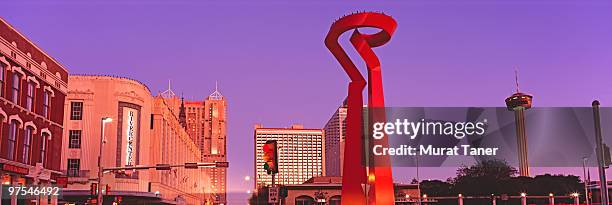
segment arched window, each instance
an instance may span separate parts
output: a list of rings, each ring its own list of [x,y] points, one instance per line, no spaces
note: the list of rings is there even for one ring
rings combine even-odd
[[[16,120],[12,120],[9,124],[9,130],[7,146],[7,151],[6,155],[9,160],[14,160],[16,145],[16,141],[18,132],[18,128],[19,122]]]
[[[19,73],[15,72],[13,73],[12,86],[12,102],[16,104],[19,104],[20,91],[21,81],[21,77]]]
[[[49,118],[50,102],[50,94],[49,92],[45,90],[43,93],[43,107],[42,114],[45,118]]]
[[[27,126],[24,131],[24,136],[22,153],[22,157],[21,162],[25,163],[26,164],[30,164],[30,156],[32,137],[33,139],[34,128],[30,126]]]
[[[2,63],[0,63],[0,96],[4,96],[5,80],[6,66]]]
[[[337,195],[333,196],[329,199],[329,205],[340,205],[341,203],[341,196]]]
[[[33,108],[35,92],[35,87],[34,82],[29,81],[27,84],[26,109],[29,111],[33,112]]]
[[[47,133],[41,133],[40,151],[40,154],[39,161],[43,166],[44,167],[46,160],[46,159],[47,141],[49,136]]]
[[[4,122],[5,124],[8,120],[7,115],[1,107],[0,109],[0,133],[4,133]],[[2,139],[1,137],[0,139]]]
[[[51,111],[51,98],[54,97],[54,93],[53,89],[49,86],[44,86],[43,89],[43,91],[44,89],[42,102],[43,106],[42,111],[42,115],[48,119],[50,119]]]
[[[303,195],[296,198],[295,199],[295,205],[314,205],[315,203],[314,198],[307,196]]]

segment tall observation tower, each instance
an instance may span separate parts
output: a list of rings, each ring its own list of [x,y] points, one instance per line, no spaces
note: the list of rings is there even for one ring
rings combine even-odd
[[[515,119],[517,142],[518,151],[519,167],[519,172],[520,176],[529,176],[528,152],[527,143],[527,139],[525,125],[525,118],[524,111],[531,108],[533,96],[519,91],[518,76],[517,70],[515,71],[516,93],[505,99],[506,105],[509,111],[514,111],[515,115]]]

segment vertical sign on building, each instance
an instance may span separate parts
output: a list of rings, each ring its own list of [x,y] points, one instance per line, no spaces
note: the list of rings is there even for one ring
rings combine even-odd
[[[124,156],[122,159],[122,166],[134,166],[136,163],[136,146],[138,130],[138,110],[131,108],[123,107],[123,133],[124,135],[122,144]]]

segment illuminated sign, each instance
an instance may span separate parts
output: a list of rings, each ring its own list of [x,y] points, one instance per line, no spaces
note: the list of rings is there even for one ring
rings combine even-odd
[[[9,164],[0,164],[1,168],[2,166],[1,170],[11,172],[25,175],[29,174],[29,169],[27,168],[17,166]]]
[[[122,144],[124,156],[122,159],[122,166],[132,166],[136,165],[136,146],[138,134],[138,110],[126,107],[123,107],[123,140]]]

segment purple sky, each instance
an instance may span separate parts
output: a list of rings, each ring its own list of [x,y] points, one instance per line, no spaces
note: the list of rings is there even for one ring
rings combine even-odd
[[[518,66],[522,90],[535,95],[534,106],[589,106],[592,99],[599,98],[604,106],[612,105],[611,87],[612,63],[612,6],[611,2],[537,1],[463,1],[358,2],[309,1],[305,3],[285,3],[281,1],[256,1],[200,3],[196,1],[178,1],[174,3],[159,1],[132,1],[125,3],[102,1],[62,1],[58,3],[3,1],[0,15],[76,74],[106,74],[131,77],[147,84],[154,93],[164,90],[170,78],[175,91],[191,99],[202,99],[212,91],[215,81],[219,81],[220,90],[229,101],[228,138],[229,161],[229,190],[243,192],[252,185],[243,181],[243,176],[252,175],[253,124],[258,123],[272,127],[284,127],[294,123],[301,123],[310,128],[321,128],[345,96],[348,79],[322,42],[333,20],[352,11],[361,10],[383,11],[398,20],[398,28],[390,43],[375,50],[382,61],[387,106],[503,106],[503,100],[514,91],[514,68]],[[432,178],[445,178],[455,170],[445,169],[428,171]],[[396,173],[402,182],[412,175]]]

